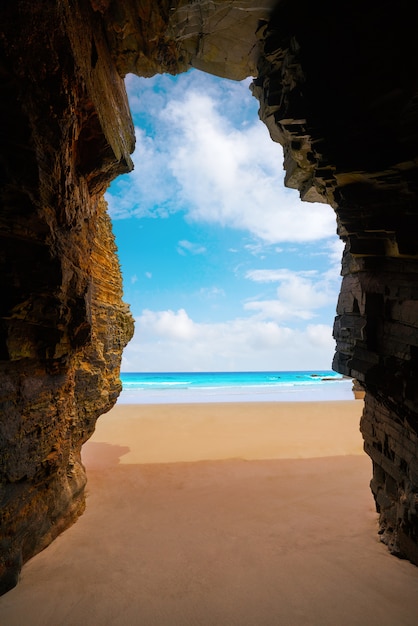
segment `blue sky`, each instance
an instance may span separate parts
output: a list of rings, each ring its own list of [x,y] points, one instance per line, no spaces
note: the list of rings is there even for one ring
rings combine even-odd
[[[281,146],[272,142],[265,126],[258,120],[258,103],[249,90],[250,79],[239,83],[192,71],[176,77],[164,75],[146,79],[128,76],[126,82],[137,138],[133,172],[114,181],[106,194],[119,252],[124,283],[124,300],[130,304],[136,325],[135,336],[123,354],[122,371],[201,371],[330,369],[334,350],[332,328],[340,283],[340,263],[342,244],[336,235],[336,222],[333,210],[325,204],[301,203],[298,192],[284,188],[283,156]]]

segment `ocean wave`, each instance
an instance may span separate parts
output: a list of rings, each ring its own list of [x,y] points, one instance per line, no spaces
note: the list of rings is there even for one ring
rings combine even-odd
[[[176,386],[192,385],[191,381],[177,381],[173,382],[167,381],[161,381],[149,382],[137,381],[129,382],[123,381],[123,387],[129,389],[139,389],[143,387],[152,388],[170,388]]]

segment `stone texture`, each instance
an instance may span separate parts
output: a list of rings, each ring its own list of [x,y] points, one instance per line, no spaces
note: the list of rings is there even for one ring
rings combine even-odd
[[[395,12],[388,3],[354,1],[340,4],[325,2],[319,6],[309,2],[281,4],[269,24],[263,27],[263,50],[252,92],[261,100],[260,115],[267,125],[273,139],[283,144],[285,153],[286,184],[299,190],[303,200],[324,200],[336,209],[339,236],[346,242],[342,268],[343,279],[334,328],[337,347],[333,368],[359,381],[367,393],[361,426],[366,451],[373,460],[372,490],[380,516],[380,534],[392,552],[418,563],[417,473],[418,393],[418,292],[417,287],[418,257],[418,173],[417,160],[418,102],[417,75],[418,41],[414,33],[418,22],[417,6],[402,1]]]
[[[120,390],[119,371],[121,353],[133,330],[131,315],[122,300],[121,279],[103,193],[112,178],[132,168],[133,130],[122,78],[129,71],[146,77],[158,72],[178,73],[194,67],[233,79],[255,76],[252,88],[260,103],[260,117],[268,126],[272,139],[283,144],[287,186],[299,189],[302,200],[327,202],[336,210],[338,233],[347,244],[343,259],[343,278],[334,331],[337,344],[334,368],[358,380],[366,394],[361,428],[373,465],[372,489],[380,515],[381,536],[393,552],[418,563],[417,495],[418,491],[418,285],[418,173],[417,4],[404,0],[396,4],[374,0],[252,2],[248,0],[56,0],[5,0],[0,7],[0,114],[3,121],[0,148],[0,289],[0,416],[0,592],[15,585],[21,564],[49,543],[83,511],[85,475],[80,459],[80,447],[93,431],[96,418],[112,406]]]
[[[3,592],[15,584],[22,563],[45,546],[84,510],[85,473],[80,460],[80,448],[93,431],[97,416],[111,408],[120,392],[119,367],[122,349],[134,332],[129,309],[121,302],[122,286],[113,237],[102,194],[112,177],[131,168],[129,153],[133,150],[133,130],[123,84],[113,66],[102,31],[94,22],[94,16],[63,3],[15,2],[1,6],[2,31],[0,56],[2,133],[0,239],[1,322],[0,331],[0,500],[1,504],[0,585]]]
[[[259,52],[258,25],[267,21],[278,0],[201,0],[197,1],[181,0],[174,2],[167,0],[152,2],[148,0],[126,0],[122,2],[102,2],[100,10],[107,28],[107,32],[115,63],[121,75],[131,72],[144,77],[164,72],[175,74],[185,71],[192,67],[223,77],[238,80],[255,75]]]

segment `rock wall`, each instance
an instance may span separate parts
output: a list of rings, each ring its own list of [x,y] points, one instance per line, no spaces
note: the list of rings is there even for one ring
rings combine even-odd
[[[285,149],[286,185],[299,189],[303,200],[324,200],[336,209],[339,235],[346,243],[342,267],[343,279],[334,330],[337,347],[333,368],[359,381],[367,392],[361,425],[366,451],[373,460],[372,490],[380,516],[380,535],[391,551],[418,564],[418,286],[418,172],[417,151],[418,113],[418,84],[417,77],[418,41],[414,33],[418,22],[417,6],[402,1],[394,12],[391,4],[370,1],[364,2],[322,3],[318,6],[308,2],[280,4],[270,23],[264,27],[263,49],[253,90],[261,103],[260,115],[267,125],[273,139],[283,144]]]
[[[0,299],[0,491],[1,513],[0,552],[0,592],[15,585],[21,564],[44,547],[83,511],[85,475],[80,459],[81,444],[92,434],[97,417],[112,407],[120,390],[119,369],[122,349],[133,333],[132,317],[122,299],[121,277],[103,194],[112,177],[130,170],[134,138],[122,77],[130,71],[146,77],[158,72],[179,73],[192,66],[234,80],[254,75],[253,92],[260,102],[260,113],[273,139],[284,145],[286,185],[299,189],[303,201],[325,201],[336,209],[339,236],[346,242],[343,264],[343,280],[334,331],[337,345],[334,368],[357,379],[367,391],[361,427],[366,449],[373,461],[372,489],[380,515],[382,537],[392,551],[418,563],[418,443],[418,297],[416,276],[418,272],[418,158],[417,6],[410,1],[344,0],[340,2],[220,0],[7,0],[0,6],[0,113],[2,118],[0,196]]]
[[[133,333],[133,322],[127,306],[122,303],[122,284],[111,227],[102,195],[111,178],[131,167],[129,154],[133,148],[133,132],[123,82],[115,70],[101,29],[94,24],[94,13],[78,11],[65,2],[4,2],[1,9],[2,26],[0,56],[2,139],[1,143],[0,278],[1,289],[0,360],[0,500],[1,504],[0,563],[0,589],[4,592],[15,584],[22,563],[43,548],[84,511],[85,472],[80,459],[81,446],[93,432],[97,417],[112,407],[121,389],[119,367],[122,349]]]
[[[267,22],[278,0],[175,0],[161,0],[154,2],[147,0],[127,0],[123,2],[95,1],[91,4],[99,5],[115,64],[122,77],[130,72],[143,77],[165,72],[175,74],[186,71],[192,67],[223,77],[239,80],[256,74],[259,52],[257,31],[261,24]]]

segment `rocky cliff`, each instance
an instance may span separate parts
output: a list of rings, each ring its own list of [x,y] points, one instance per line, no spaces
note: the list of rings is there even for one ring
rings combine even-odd
[[[340,235],[346,243],[343,264],[343,281],[335,325],[337,347],[334,368],[360,381],[367,393],[361,426],[367,451],[373,459],[372,489],[380,515],[382,537],[393,551],[418,563],[418,297],[416,278],[418,271],[418,156],[417,6],[406,0],[396,4],[372,0],[316,3],[301,1],[197,0],[5,0],[0,9],[0,112],[2,120],[0,204],[1,323],[0,328],[0,474],[1,486],[0,585],[3,592],[15,585],[21,564],[44,547],[83,511],[85,476],[79,449],[93,431],[96,418],[113,405],[120,390],[119,368],[122,349],[132,335],[132,319],[122,297],[120,272],[102,194],[113,177],[132,168],[133,131],[122,78],[129,71],[146,77],[157,72],[179,73],[193,67],[234,79],[254,75],[253,93],[260,101],[260,113],[274,140],[284,144],[286,185],[299,189],[303,200],[328,202],[336,210]]]
[[[401,1],[395,12],[389,3],[369,2],[325,2],[318,6],[308,2],[281,4],[266,28],[254,92],[261,101],[261,116],[267,125],[273,139],[283,144],[285,151],[286,185],[299,189],[303,200],[324,200],[336,209],[339,235],[346,243],[342,266],[343,279],[334,330],[337,347],[333,368],[360,381],[366,391],[365,406],[361,424],[366,450],[373,460],[372,490],[380,517],[380,535],[391,551],[418,564],[418,292],[417,288],[418,256],[418,164],[417,160],[418,94],[417,70],[418,46],[415,30],[418,23],[417,6]]]
[[[22,563],[43,548],[84,510],[85,473],[80,460],[81,446],[92,433],[98,416],[112,407],[120,391],[119,370],[121,351],[133,333],[133,323],[127,306],[123,304],[121,279],[110,223],[102,196],[110,179],[132,167],[129,155],[133,148],[133,130],[123,84],[111,60],[102,30],[96,27],[93,12],[85,14],[60,2],[7,2],[1,8],[2,35],[0,56],[2,133],[0,238],[1,244],[0,408],[1,412],[0,498],[1,502],[0,577],[3,592],[15,584]]]

